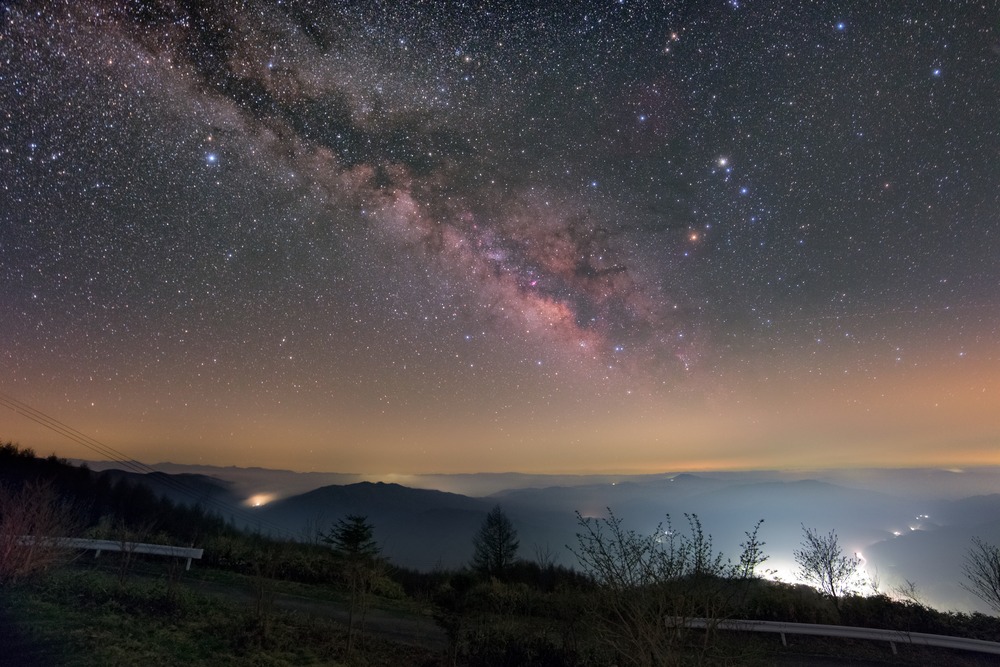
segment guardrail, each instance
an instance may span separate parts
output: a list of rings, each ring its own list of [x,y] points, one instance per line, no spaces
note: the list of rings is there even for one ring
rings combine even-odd
[[[894,654],[898,654],[896,643],[963,650],[1000,655],[1000,643],[988,641],[925,633],[833,625],[747,620],[728,620],[712,621],[708,619],[689,619],[682,624],[694,628],[704,628],[711,627],[721,630],[775,633],[781,634],[782,644],[787,646],[786,634],[795,634],[888,641]]]
[[[99,556],[102,551],[119,552],[168,556],[186,559],[186,570],[190,570],[192,559],[202,559],[204,549],[166,545],[152,544],[123,541],[63,537],[39,538],[31,536],[24,536],[21,543],[30,544],[37,543],[61,548],[89,550],[95,550],[95,558]]]

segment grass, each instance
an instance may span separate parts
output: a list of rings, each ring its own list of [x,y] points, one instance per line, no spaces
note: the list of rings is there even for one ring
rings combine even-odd
[[[346,608],[349,603],[349,596],[343,591],[331,586],[303,583],[269,578],[266,582],[269,593],[298,597],[316,601],[333,603]],[[258,581],[254,576],[237,573],[233,571],[201,567],[184,574],[184,579],[190,582],[204,582],[214,585],[219,585],[246,591],[253,591],[258,587]],[[429,617],[432,609],[408,597],[401,597],[396,599],[381,597],[372,595],[370,608],[403,618],[416,616]]]
[[[36,581],[8,587],[0,603],[3,612],[30,644],[46,647],[45,664],[82,666],[139,665],[154,667],[178,665],[233,666],[434,664],[436,657],[428,652],[366,636],[363,649],[345,656],[346,629],[339,623],[302,614],[272,611],[260,615],[253,609],[193,592],[183,586],[171,589],[163,582],[133,580],[122,587],[110,573],[67,568]]]
[[[305,603],[288,612],[267,604],[258,607],[255,593],[263,582],[268,595],[291,596],[334,607],[344,607],[344,595],[328,586],[269,580],[201,567],[171,584],[161,563],[140,562],[124,586],[119,583],[113,559],[97,559],[85,559],[36,579],[0,590],[0,641],[12,626],[31,646],[44,647],[44,654],[27,661],[15,651],[0,650],[0,665],[139,665],[153,667],[172,665],[224,667],[230,666],[337,665],[348,667],[375,665],[440,665],[447,661],[440,652],[397,644],[368,633],[361,647],[347,656],[346,625],[310,611],[316,607]],[[867,664],[949,664],[973,666],[997,664],[996,657],[899,645],[899,655],[893,655],[887,642],[789,636],[789,647],[782,647],[778,637],[723,632],[706,654],[694,648],[689,660],[682,658],[679,662],[734,665],[807,664],[821,657]],[[607,665],[614,658],[601,649],[585,626],[570,645],[565,645],[560,634],[566,630],[552,619],[518,613],[495,613],[485,608],[467,610],[464,624],[462,664]],[[413,600],[378,600],[375,607],[394,616],[426,619],[426,610]]]

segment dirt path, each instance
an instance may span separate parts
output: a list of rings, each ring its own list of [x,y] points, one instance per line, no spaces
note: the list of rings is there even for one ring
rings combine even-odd
[[[437,651],[444,651],[448,645],[446,636],[431,618],[416,616],[402,616],[381,610],[371,608],[365,618],[365,631],[395,642]],[[275,593],[273,598],[275,608],[284,611],[291,611],[334,620],[347,624],[349,619],[348,609],[334,602],[284,593]],[[185,584],[194,591],[240,604],[253,605],[256,601],[256,592],[239,587],[191,578],[185,580]]]

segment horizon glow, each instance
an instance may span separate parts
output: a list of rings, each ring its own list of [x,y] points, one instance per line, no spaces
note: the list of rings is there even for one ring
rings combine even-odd
[[[202,10],[156,2],[140,17],[121,4],[84,1],[39,12],[7,7],[0,33],[2,126],[0,212],[0,389],[136,460],[403,475],[487,471],[626,474],[663,471],[1000,466],[1000,164],[996,8],[843,5],[833,11],[694,3],[683,11],[655,3],[555,3],[484,13],[443,5],[283,7],[264,2]],[[11,411],[0,412],[0,438],[61,456],[91,458],[94,454]]]

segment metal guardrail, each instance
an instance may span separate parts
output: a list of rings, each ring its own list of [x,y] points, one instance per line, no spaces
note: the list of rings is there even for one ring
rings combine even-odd
[[[898,653],[896,643],[963,650],[1000,655],[1000,643],[988,641],[925,633],[833,625],[747,620],[728,620],[712,621],[708,619],[688,619],[682,623],[691,628],[704,628],[711,627],[721,630],[780,633],[783,645],[787,646],[785,634],[795,634],[888,641],[894,654]]]
[[[152,544],[123,541],[63,537],[39,538],[31,536],[24,536],[21,541],[26,544],[32,544],[36,543],[70,549],[95,550],[95,558],[99,556],[102,551],[115,552],[123,552],[167,556],[186,559],[186,570],[190,570],[192,559],[202,559],[204,549],[166,545]]]

